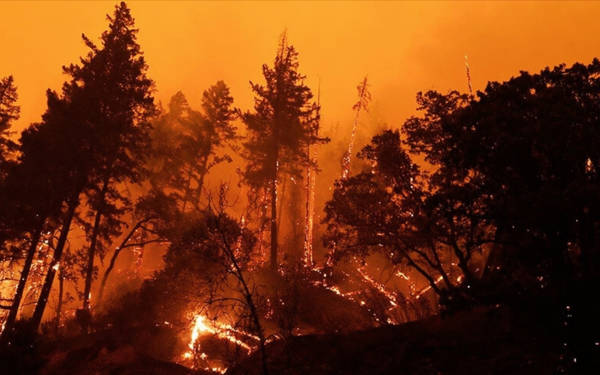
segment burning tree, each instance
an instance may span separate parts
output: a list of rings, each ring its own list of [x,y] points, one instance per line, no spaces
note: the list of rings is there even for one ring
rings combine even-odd
[[[143,285],[140,296],[150,295],[152,300],[142,300],[146,315],[143,321],[152,325],[166,321],[187,326],[191,322],[191,337],[181,360],[186,364],[195,363],[195,368],[225,368],[258,349],[264,358],[266,369],[266,354],[264,350],[266,339],[262,325],[262,312],[256,283],[249,271],[249,264],[256,240],[253,234],[245,226],[244,221],[238,222],[225,213],[226,204],[225,199],[226,189],[223,185],[215,202],[210,195],[208,209],[186,212],[175,218],[173,229],[166,234],[170,245],[164,258],[166,266]],[[229,351],[233,346],[233,357],[228,358],[222,353]],[[131,296],[126,296],[126,300],[136,300]],[[139,324],[137,315],[132,318]]]
[[[138,168],[143,159],[138,151],[144,148],[148,126],[146,121],[154,112],[153,97],[149,94],[153,83],[144,75],[147,67],[136,42],[132,16],[123,2],[116,7],[114,18],[109,17],[110,27],[102,36],[102,48],[97,47],[84,36],[84,41],[91,51],[79,64],[63,68],[72,80],[64,84],[61,96],[48,90],[48,109],[44,115],[41,124],[35,124],[22,134],[20,164],[15,170],[15,175],[33,173],[26,181],[33,182],[25,191],[34,191],[45,199],[28,199],[26,204],[32,207],[26,211],[31,215],[33,225],[31,246],[40,239],[36,234],[41,231],[44,225],[61,226],[60,233],[32,319],[32,327],[37,328],[42,318],[73,220],[82,199],[81,194],[86,193],[90,209],[95,212],[88,252],[87,275],[93,273],[93,262],[104,216],[118,214],[118,204],[125,201],[116,188],[116,184],[125,181],[136,181],[139,176]],[[84,306],[89,307],[88,298],[92,280],[89,275],[84,294]],[[104,230],[116,230],[120,224],[111,216],[111,222]]]
[[[336,257],[353,256],[365,257],[372,252],[385,254],[392,263],[406,264],[424,278],[435,293],[450,300],[460,295],[464,297],[463,286],[468,289],[473,288],[475,280],[473,258],[484,250],[484,246],[491,241],[493,232],[482,217],[476,200],[467,206],[456,197],[465,198],[469,191],[457,191],[451,187],[438,185],[412,161],[401,145],[399,132],[387,131],[373,138],[372,143],[362,150],[359,157],[370,162],[371,168],[345,180],[338,181],[333,198],[326,206],[328,229],[327,241],[336,245]]]
[[[318,137],[317,126],[318,105],[312,101],[313,96],[310,89],[304,84],[305,77],[298,73],[298,54],[293,46],[289,45],[284,32],[272,68],[263,64],[263,75],[266,81],[265,85],[251,83],[255,96],[254,112],[242,113],[242,119],[248,129],[248,141],[244,143],[243,157],[248,161],[243,176],[247,184],[257,192],[269,190],[271,242],[270,240],[270,263],[272,271],[278,269],[278,228],[277,209],[280,180],[282,176],[302,177],[302,166],[315,162],[307,156],[308,145],[326,141]]]
[[[86,183],[87,159],[73,158],[73,154],[84,153],[86,142],[79,142],[83,136],[66,99],[60,99],[56,93],[48,91],[48,109],[42,119],[42,123],[33,125],[22,133],[20,142],[18,163],[11,168],[2,188],[3,195],[9,198],[10,204],[2,205],[2,214],[1,218],[3,227],[12,228],[8,235],[11,243],[21,249],[26,249],[24,264],[8,318],[3,333],[3,339],[11,334],[35,255],[37,250],[49,250],[41,242],[42,238],[60,228],[60,234],[54,250],[54,259],[48,271],[48,280],[53,279],[53,274],[58,266],[76,208],[79,204],[78,197]],[[49,294],[51,282],[45,284],[45,300]],[[42,311],[37,314],[40,320]]]
[[[350,173],[351,161],[359,122],[359,118],[361,111],[368,111],[368,106],[371,99],[371,95],[368,89],[367,77],[365,77],[362,82],[357,86],[358,97],[358,101],[354,104],[352,108],[355,112],[351,135],[347,150],[344,154],[342,161],[342,179],[346,179]]]
[[[83,310],[90,310],[89,302],[94,266],[94,259],[102,243],[101,238],[107,239],[120,232],[122,224],[119,217],[131,202],[119,191],[118,184],[140,181],[145,153],[149,141],[150,119],[155,113],[154,100],[151,94],[153,83],[145,74],[148,68],[136,38],[137,31],[134,27],[134,21],[126,4],[122,3],[115,8],[114,16],[107,16],[110,28],[101,35],[101,49],[84,36],[84,41],[91,52],[81,61],[81,65],[71,65],[64,70],[72,77],[72,90],[80,91],[82,96],[93,99],[89,111],[94,152],[91,156],[94,166],[90,179],[91,184],[86,190],[87,199],[93,216],[93,221],[87,231],[89,238],[88,258],[85,275],[85,285],[83,295]]]

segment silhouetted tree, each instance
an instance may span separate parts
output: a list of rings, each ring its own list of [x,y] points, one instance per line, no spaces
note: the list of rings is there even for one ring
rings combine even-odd
[[[98,303],[102,298],[107,280],[121,252],[128,248],[145,246],[151,243],[162,242],[169,242],[181,221],[185,212],[201,209],[201,196],[205,177],[213,166],[232,159],[222,148],[228,146],[235,148],[233,141],[237,139],[235,127],[232,123],[235,113],[232,107],[233,99],[230,95],[229,88],[221,80],[203,92],[202,112],[192,110],[183,94],[179,91],[171,98],[167,111],[153,122],[150,154],[146,161],[146,167],[148,171],[149,187],[138,200],[133,211],[128,231],[114,251],[108,266],[103,276],[98,297]]]
[[[98,292],[97,305],[102,302],[107,281],[116,264],[118,258],[122,251],[131,248],[142,248],[153,243],[168,242],[177,236],[174,234],[179,230],[178,227],[181,223],[184,217],[177,207],[177,201],[159,191],[153,190],[139,197],[132,214],[130,222],[128,226],[128,230],[114,250],[111,257],[108,265],[102,277]]]
[[[0,79],[0,179],[4,179],[6,172],[6,167],[5,163],[10,159],[16,147],[16,146],[9,136],[9,132],[11,125],[11,123],[19,118],[20,108],[16,103],[18,97],[17,92],[12,75],[4,78]]]
[[[255,98],[254,112],[246,112],[241,116],[248,129],[248,141],[244,143],[243,157],[248,161],[244,174],[245,183],[258,190],[267,188],[270,193],[270,209],[271,237],[270,264],[274,271],[278,266],[278,227],[277,220],[278,186],[281,176],[290,175],[301,179],[304,165],[313,162],[307,155],[308,145],[323,141],[315,130],[318,125],[317,117],[319,106],[312,101],[313,97],[310,89],[304,84],[304,76],[298,73],[298,54],[292,45],[288,45],[285,33],[282,37],[272,68],[263,64],[263,75],[265,79],[265,85],[251,83]]]
[[[405,125],[408,143],[413,151],[425,154],[428,161],[439,167],[434,177],[446,185],[462,186],[472,192],[470,199],[479,199],[485,212],[485,218],[497,228],[496,241],[500,243],[490,261],[501,267],[517,267],[529,273],[534,289],[539,284],[536,279],[540,276],[560,289],[578,272],[592,279],[598,276],[598,221],[600,217],[600,203],[597,199],[600,131],[597,120],[599,111],[600,63],[596,60],[590,65],[575,64],[570,69],[562,65],[533,75],[525,72],[505,83],[490,82],[485,91],[478,93],[478,98],[469,102],[454,92],[446,95],[430,92],[420,97],[425,116],[409,120]]]
[[[366,112],[368,110],[368,106],[371,99],[371,95],[368,86],[367,76],[366,76],[357,87],[358,101],[354,104],[352,108],[355,112],[352,130],[350,140],[347,151],[344,154],[342,160],[342,179],[347,178],[350,173],[351,162],[357,130],[361,110]]]
[[[18,238],[24,233],[24,245],[27,246],[24,265],[9,315],[5,323],[6,327],[3,333],[3,339],[10,335],[39,241],[44,231],[53,231],[57,226],[61,229],[54,256],[55,260],[48,272],[54,272],[65,244],[75,210],[79,203],[78,197],[86,182],[86,173],[89,163],[85,157],[77,158],[72,155],[82,155],[88,143],[83,141],[85,130],[78,126],[77,116],[80,112],[74,111],[68,99],[59,97],[55,92],[47,91],[47,110],[42,118],[42,122],[31,126],[23,132],[21,136],[18,163],[11,168],[2,188],[7,204],[2,205],[1,219],[3,228],[12,227],[11,238]],[[50,291],[49,287],[43,291]]]
[[[326,206],[328,229],[327,243],[335,248],[337,257],[353,255],[365,256],[372,252],[382,252],[395,264],[406,264],[414,269],[426,279],[431,289],[439,295],[453,299],[462,283],[470,290],[476,278],[470,263],[474,254],[482,253],[483,247],[491,241],[490,229],[482,220],[475,200],[466,205],[455,197],[464,198],[467,192],[439,185],[418,167],[402,147],[399,132],[387,131],[373,138],[372,142],[359,153],[359,157],[369,162],[372,167],[359,174],[338,182],[332,199]]]
[[[470,191],[459,199],[462,205],[467,199],[478,201],[485,221],[495,228],[494,246],[487,261],[486,278],[494,282],[501,298],[519,304],[519,308],[537,310],[544,300],[549,307],[542,312],[564,328],[563,315],[570,317],[568,327],[574,341],[567,339],[569,347],[581,354],[578,363],[585,362],[595,356],[590,333],[599,329],[597,321],[598,305],[585,291],[587,286],[595,284],[600,276],[600,190],[598,166],[600,162],[600,62],[596,58],[590,65],[576,64],[569,68],[562,65],[533,74],[525,72],[505,83],[491,82],[471,100],[455,92],[445,95],[430,91],[420,96],[424,116],[410,119],[404,127],[411,150],[422,154],[437,167],[434,177],[441,185],[452,186],[459,192]]]
[[[84,40],[91,52],[82,60],[81,65],[71,65],[65,70],[90,98],[95,98],[90,109],[90,120],[93,124],[94,140],[94,167],[91,186],[86,191],[87,200],[93,212],[93,222],[87,231],[90,241],[83,299],[83,309],[89,309],[89,300],[94,268],[94,258],[99,250],[103,250],[102,239],[107,240],[120,232],[122,223],[119,219],[125,208],[131,204],[125,195],[119,191],[119,184],[140,182],[145,156],[148,148],[150,125],[149,120],[155,113],[154,101],[151,94],[153,83],[146,75],[147,65],[136,39],[137,29],[134,28],[134,20],[124,2],[115,7],[114,16],[107,16],[110,28],[101,35],[101,49],[84,36]]]
[[[63,86],[63,100],[67,107],[66,121],[77,125],[63,134],[73,139],[79,145],[73,149],[83,151],[74,155],[85,164],[83,168],[72,169],[71,173],[78,182],[69,198],[62,231],[33,316],[33,325],[37,326],[41,320],[56,271],[54,266],[59,262],[73,217],[80,202],[80,193],[85,192],[90,209],[95,211],[90,239],[83,306],[89,310],[89,293],[98,238],[102,231],[109,233],[119,230],[120,223],[117,217],[128,200],[118,191],[118,183],[139,181],[150,127],[148,120],[155,112],[151,91],[153,83],[146,75],[147,66],[136,40],[136,31],[130,12],[124,2],[116,6],[113,17],[108,16],[109,28],[101,37],[102,46],[98,47],[83,35],[84,42],[91,50],[79,65],[71,65],[63,70],[73,78]]]
[[[235,112],[232,107],[233,101],[228,87],[223,81],[219,81],[202,93],[202,112],[191,109],[184,96],[180,91],[172,97],[169,106],[169,111],[160,117],[154,124],[153,139],[153,156],[150,161],[151,175],[150,179],[154,189],[160,190],[178,200],[181,211],[186,211],[189,203],[193,209],[200,209],[201,198],[205,178],[211,168],[222,162],[231,162],[231,157],[222,149],[226,146],[235,148],[236,128],[232,123],[235,118]]]

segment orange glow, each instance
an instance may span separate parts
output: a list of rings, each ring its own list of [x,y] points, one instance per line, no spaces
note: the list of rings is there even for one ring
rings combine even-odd
[[[198,340],[201,337],[207,335],[213,335],[217,337],[228,341],[247,350],[248,354],[252,353],[256,349],[236,337],[241,336],[254,341],[259,341],[258,337],[252,334],[235,328],[229,324],[210,320],[203,315],[197,314],[194,318],[188,345],[189,350],[183,354],[183,360],[193,360],[196,355],[206,363],[211,365],[205,368],[205,370],[214,372],[225,373],[227,368],[212,365],[206,353],[202,352]]]
[[[323,126],[332,127],[338,122],[349,130],[353,114],[348,109],[354,102],[356,81],[368,73],[374,100],[370,122],[396,124],[414,111],[414,94],[419,90],[434,88],[467,90],[464,72],[464,54],[469,56],[474,89],[482,89],[488,80],[507,79],[521,69],[534,70],[564,62],[589,61],[597,54],[600,25],[597,21],[600,3],[594,2],[344,2],[216,2],[136,1],[129,4],[140,30],[139,39],[150,66],[150,76],[157,82],[158,96],[164,104],[179,89],[183,90],[192,105],[200,102],[202,90],[220,78],[230,84],[237,106],[248,109],[253,103],[247,80],[259,80],[262,64],[272,60],[279,36],[286,27],[290,40],[299,49],[301,66],[312,88],[321,80],[323,115],[329,122]],[[86,51],[80,37],[82,32],[94,39],[106,28],[105,14],[112,12],[115,1],[97,2],[46,1],[33,4],[29,2],[3,2],[0,35],[4,58],[0,59],[0,75],[14,74],[22,107],[21,128],[39,119],[45,104],[45,87],[59,88],[63,78],[60,67],[75,61]]]

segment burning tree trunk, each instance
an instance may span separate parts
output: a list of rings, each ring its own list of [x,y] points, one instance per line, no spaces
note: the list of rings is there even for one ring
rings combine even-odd
[[[313,263],[313,250],[312,248],[313,236],[314,194],[314,179],[311,166],[309,165],[306,172],[306,201],[305,224],[304,254],[304,259],[306,267],[312,267]],[[307,151],[310,159],[310,145]]]
[[[268,198],[270,194],[267,188],[263,188],[256,191],[256,196],[254,196],[251,189],[247,198],[251,201],[256,200],[258,201],[257,212],[258,227],[257,244],[257,253],[260,258],[258,263],[265,263],[267,260],[267,256],[265,252],[264,240],[265,232],[265,228],[268,222]],[[249,202],[252,206],[253,202]]]
[[[471,80],[470,67],[468,60],[468,58],[465,54],[465,65],[467,82],[469,93],[472,97],[473,93]]]
[[[65,218],[54,254],[46,275],[42,289],[31,321],[31,325],[33,329],[37,330],[41,322],[44,312],[50,293],[55,275],[63,252],[73,219],[75,211],[79,204],[78,193],[77,196],[69,202],[68,210],[66,214]]]
[[[353,149],[358,125],[359,117],[361,110],[368,111],[368,105],[371,98],[371,94],[368,90],[367,76],[366,75],[362,82],[357,86],[358,96],[358,101],[354,104],[352,108],[355,112],[355,116],[349,144],[348,149],[345,154],[342,161],[342,179],[346,179],[350,172],[350,168]]]
[[[83,298],[82,309],[90,311],[90,298],[94,264],[94,260],[102,216],[102,206],[103,206],[109,182],[109,178],[106,178],[103,184],[99,199],[100,199],[99,207],[96,212],[90,246],[88,252],[88,258],[86,268],[86,277]]]
[[[277,188],[278,178],[278,170],[279,164],[276,158],[275,165],[274,175],[271,184],[271,233],[270,256],[270,266],[272,271],[276,272],[278,267],[278,258],[277,260],[278,252],[278,239],[277,212],[277,208],[278,192]]]
[[[63,268],[59,268],[59,288],[58,301],[56,309],[55,330],[55,334],[58,334],[60,327],[62,308],[63,303],[64,285],[64,273]]]
[[[305,266],[312,268],[314,264],[313,255],[313,237],[314,215],[314,206],[316,174],[316,170],[313,165],[313,159],[311,153],[310,142],[307,146],[307,157],[306,182],[306,201],[305,224],[304,256]],[[320,112],[317,117],[316,135],[318,136],[318,132],[320,124]],[[320,83],[317,98],[317,108],[320,108]],[[317,156],[315,151],[315,161]]]
[[[298,73],[298,54],[293,46],[288,44],[285,32],[282,36],[273,66],[263,65],[263,75],[265,79],[265,85],[251,83],[255,98],[254,111],[241,114],[242,120],[248,128],[247,142],[244,143],[244,152],[242,156],[248,161],[244,174],[245,182],[254,187],[271,187],[271,270],[277,270],[278,243],[277,210],[278,193],[277,189],[279,174],[296,176],[302,172],[298,167],[303,167],[306,160],[306,145],[310,143],[324,142],[324,140],[313,137],[314,115],[317,108],[313,102],[311,90],[304,83],[304,76]]]
[[[3,338],[7,337],[12,330],[19,310],[20,303],[22,299],[24,290],[26,285],[31,268],[38,244],[39,243],[42,231],[42,226],[40,225],[32,234],[30,245],[28,249],[26,258],[12,303],[6,320],[4,323]]]

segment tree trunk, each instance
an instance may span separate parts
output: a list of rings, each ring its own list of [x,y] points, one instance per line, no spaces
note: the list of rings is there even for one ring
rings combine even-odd
[[[311,150],[310,145],[307,148],[307,152],[308,160],[306,172],[306,196],[304,234],[304,262],[307,267],[313,267],[313,232],[314,198],[314,176],[311,164]]]
[[[89,311],[90,309],[90,303],[89,301],[90,297],[93,274],[94,259],[96,250],[102,215],[102,209],[104,205],[105,197],[108,188],[109,178],[106,178],[103,184],[100,194],[100,205],[96,213],[92,235],[90,245],[88,252],[88,257],[86,269],[86,275],[82,309]]]
[[[271,199],[271,236],[270,259],[270,263],[272,271],[276,272],[278,267],[278,262],[277,258],[278,254],[278,245],[277,241],[278,237],[277,230],[278,229],[277,222],[277,172],[275,172],[275,176],[272,180]]]
[[[59,335],[58,334],[60,327],[61,316],[63,300],[64,286],[64,275],[61,267],[59,271],[59,290],[58,301],[56,311],[55,335]]]
[[[2,337],[7,337],[14,327],[14,323],[17,316],[25,287],[35,254],[42,232],[42,224],[32,233],[31,242],[27,254],[26,260],[22,270],[21,275],[8,316],[4,324],[5,324]]]
[[[60,262],[69,232],[76,208],[79,204],[79,200],[77,196],[73,201],[69,203],[69,207],[61,231],[57,246],[54,252],[53,258],[45,278],[43,286],[31,321],[31,325],[33,329],[37,330],[41,322],[44,312],[50,293],[56,272],[57,264]]]
[[[207,168],[208,162],[208,154],[204,159],[202,163],[202,167],[200,177],[199,176],[197,191],[198,191],[197,204],[199,204],[200,203],[203,186],[205,177],[208,172],[206,168]]]
[[[265,338],[258,311],[254,303],[250,289],[236,258],[235,253],[231,248],[227,239],[219,224],[217,227],[221,235],[223,242],[225,251],[231,261],[236,277],[242,286],[242,292],[246,301],[246,304],[249,309],[259,340],[259,347],[261,355],[261,362],[263,371],[263,375],[268,375],[268,362],[266,348],[266,338]],[[243,232],[240,232],[240,236],[242,236]]]
[[[127,244],[132,237],[142,224],[148,221],[148,219],[144,219],[139,221],[132,227],[130,231],[125,237],[121,243],[115,250],[111,259],[109,265],[105,271],[101,283],[98,295],[97,303],[100,304],[102,300],[107,280],[116,263],[116,261],[122,250],[127,247]]]

